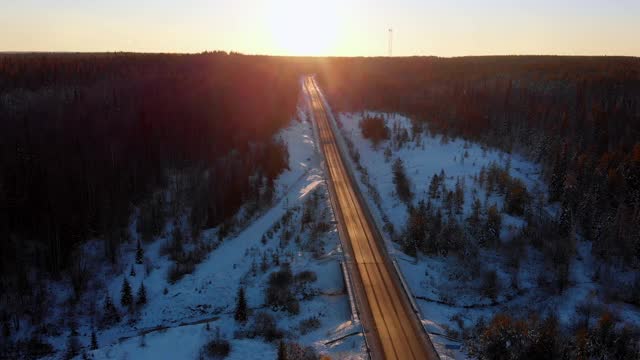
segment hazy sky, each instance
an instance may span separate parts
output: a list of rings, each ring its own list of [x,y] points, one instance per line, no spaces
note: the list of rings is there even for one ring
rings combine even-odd
[[[388,27],[394,28],[393,55],[430,55],[447,56],[497,54],[551,54],[640,55],[640,0],[398,0],[392,1],[334,0],[82,0],[0,0],[0,51],[100,51],[197,52],[216,49],[249,53],[299,55],[383,55],[387,53]]]

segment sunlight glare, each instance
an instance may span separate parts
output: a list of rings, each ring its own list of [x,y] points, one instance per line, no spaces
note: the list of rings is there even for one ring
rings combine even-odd
[[[269,3],[269,26],[271,33],[272,42],[278,53],[285,55],[326,55],[335,50],[339,32],[342,26],[340,11],[337,0],[327,0],[320,3],[308,1],[282,0],[275,0]]]

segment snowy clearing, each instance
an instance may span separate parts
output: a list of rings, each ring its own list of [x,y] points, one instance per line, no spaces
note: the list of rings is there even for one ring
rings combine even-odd
[[[173,284],[167,282],[167,274],[173,262],[163,254],[163,249],[177,224],[186,221],[184,215],[169,221],[161,237],[144,245],[145,264],[136,264],[136,245],[138,237],[134,220],[130,228],[131,240],[122,246],[119,266],[92,264],[92,254],[99,254],[98,241],[85,244],[84,252],[96,276],[92,284],[95,294],[83,298],[73,313],[77,333],[76,338],[83,352],[97,359],[155,359],[159,358],[190,359],[201,357],[203,345],[218,335],[232,344],[228,359],[274,359],[278,343],[241,335],[250,330],[255,314],[266,313],[273,317],[285,340],[312,347],[318,353],[341,359],[360,359],[366,357],[360,326],[351,321],[351,312],[340,266],[341,251],[321,167],[321,159],[316,147],[311,124],[304,107],[300,106],[298,117],[277,136],[288,145],[289,167],[276,181],[275,204],[252,219],[245,219],[246,226],[220,242],[216,229],[205,230],[201,236],[204,243],[210,244],[213,249],[194,270]],[[316,275],[303,291],[304,296],[299,299],[299,311],[295,314],[265,306],[265,293],[270,275],[286,262],[294,275],[310,271]],[[120,292],[125,278],[135,293],[144,281],[148,303],[131,312],[120,306]],[[100,313],[107,294],[112,299],[122,318],[116,325],[100,328],[95,324],[96,312]],[[53,321],[69,316],[66,302],[70,292],[68,283],[54,282],[51,286],[57,287],[58,303],[53,308],[60,310],[49,318]],[[240,286],[244,287],[250,315],[246,325],[239,325],[234,319],[236,296]],[[62,358],[71,335],[67,332],[60,332],[47,338],[59,352],[51,358]],[[92,329],[96,329],[98,349],[89,351]],[[304,212],[312,212],[313,216],[302,225]]]
[[[508,256],[495,250],[480,248],[478,253],[465,256],[426,255],[419,251],[417,259],[405,254],[398,243],[391,241],[389,231],[383,231],[387,244],[411,290],[422,313],[423,322],[442,358],[466,358],[461,337],[481,318],[488,319],[500,311],[518,315],[557,313],[562,325],[569,325],[578,318],[577,307],[589,301],[615,313],[622,319],[632,324],[640,324],[640,310],[631,306],[617,303],[605,304],[598,298],[598,286],[591,280],[597,268],[590,252],[590,243],[578,240],[568,276],[569,286],[562,294],[550,295],[540,288],[540,279],[547,271],[542,255],[534,249],[527,249],[516,270],[510,267]],[[445,174],[438,189],[453,189],[460,186],[464,191],[464,202],[460,212],[453,212],[448,216],[463,224],[473,211],[471,199],[477,199],[485,208],[495,204],[502,217],[499,235],[500,242],[507,245],[525,222],[523,218],[505,212],[505,197],[497,191],[487,192],[485,186],[479,183],[479,173],[493,166],[506,170],[510,177],[521,181],[535,200],[546,204],[546,186],[541,177],[541,168],[519,156],[485,148],[477,144],[432,134],[426,128],[416,131],[411,120],[401,115],[375,112],[337,114],[341,134],[351,153],[348,157],[360,187],[380,227],[394,229],[394,236],[400,236],[409,216],[407,206],[398,198],[391,164],[397,159],[401,159],[410,184],[415,204],[422,200],[446,214],[444,197],[430,198],[429,186],[433,176]],[[366,117],[382,117],[390,133],[389,139],[375,145],[361,134],[361,120]],[[479,274],[495,273],[498,289],[493,300],[482,293],[483,279]],[[546,216],[555,216],[558,210],[555,204],[540,206]]]

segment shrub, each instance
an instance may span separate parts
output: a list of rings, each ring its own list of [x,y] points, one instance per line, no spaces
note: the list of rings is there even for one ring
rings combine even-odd
[[[269,342],[282,338],[283,334],[281,330],[277,328],[277,323],[273,316],[265,312],[260,312],[255,315],[253,323],[248,333],[247,332],[248,337],[253,338],[260,337]]]
[[[297,314],[299,311],[299,305],[294,296],[292,289],[294,278],[292,273],[288,264],[282,264],[281,270],[271,273],[268,282],[268,286],[265,295],[265,303],[270,306],[275,310],[285,310],[293,314]]]
[[[384,119],[381,117],[375,117],[365,116],[360,123],[361,132],[363,137],[372,141],[374,147],[377,147],[378,143],[389,138],[389,130],[385,123]]]
[[[284,349],[286,353],[286,360],[316,360],[320,358],[313,348],[309,346],[305,347],[300,344],[294,342],[290,342],[284,345]]]
[[[410,181],[406,174],[403,161],[399,158],[397,158],[392,165],[393,179],[398,197],[400,200],[406,204],[410,204],[412,200],[413,196],[411,189]]]
[[[229,341],[221,337],[218,329],[216,336],[205,344],[202,350],[201,354],[201,358],[205,357],[213,359],[219,359],[227,357],[231,349],[231,345]]]
[[[314,282],[317,280],[317,276],[315,272],[311,271],[302,271],[295,276],[295,280],[298,282],[303,282],[301,283],[310,282]]]
[[[300,335],[304,335],[310,332],[319,328],[321,324],[320,320],[315,316],[314,316],[301,320],[299,327]]]
[[[493,270],[486,272],[483,277],[482,284],[482,294],[488,298],[495,302],[499,291],[499,281],[496,272]]]
[[[183,263],[185,264],[178,263],[174,263],[169,269],[167,275],[167,281],[171,284],[173,284],[180,280],[184,275],[192,273],[195,269],[195,264],[191,263]]]
[[[638,359],[640,355],[640,345],[637,340],[639,335],[638,329],[634,329],[627,325],[620,327],[616,327],[616,324],[611,313],[605,311],[599,320],[597,325],[588,333],[588,339],[586,345],[587,358],[600,359]]]
[[[506,212],[512,215],[520,216],[524,215],[525,210],[526,206],[530,203],[531,198],[524,183],[520,179],[516,179],[512,178],[507,187],[505,201],[505,208]]]

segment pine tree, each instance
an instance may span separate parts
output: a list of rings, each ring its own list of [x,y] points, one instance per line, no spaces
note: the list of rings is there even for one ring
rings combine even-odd
[[[142,248],[140,240],[138,239],[137,243],[136,254],[136,263],[139,264],[143,264],[144,252],[143,248]]]
[[[287,350],[284,341],[281,340],[279,343],[278,348],[277,360],[287,360],[288,358]]]
[[[113,303],[111,298],[108,294],[105,300],[104,308],[103,321],[105,325],[111,325],[120,321],[120,316],[117,309]]]
[[[564,188],[564,184],[566,175],[567,167],[566,161],[564,153],[557,156],[554,162],[552,173],[549,186],[549,201],[557,201],[562,199]]]
[[[412,199],[413,195],[411,191],[411,185],[409,179],[406,174],[403,161],[399,158],[397,158],[392,165],[393,181],[395,185],[397,195],[400,200],[406,204],[410,204]]]
[[[464,202],[464,181],[461,181],[459,177],[458,179],[455,187],[454,198],[454,202],[455,212],[458,214],[462,214]]]
[[[91,336],[91,340],[90,349],[92,350],[96,350],[98,347],[97,336],[95,330],[92,330]]]
[[[474,198],[474,201],[472,202],[471,213],[468,219],[467,219],[470,225],[474,228],[480,223],[481,210],[481,206],[482,206],[480,201],[478,198]]]
[[[490,243],[490,245],[494,245],[498,243],[500,239],[500,232],[502,219],[500,214],[496,205],[494,204],[487,209],[487,219],[485,224],[485,228],[487,239]]]
[[[143,282],[142,282],[138,290],[137,295],[137,299],[136,304],[141,305],[147,304],[146,289]]]
[[[564,238],[568,238],[571,233],[572,226],[571,221],[571,215],[570,210],[567,203],[563,201],[561,208],[560,215],[558,221],[558,231],[560,236]]]
[[[268,270],[269,266],[268,258],[267,257],[266,253],[267,252],[263,253],[261,263],[260,268],[262,272],[266,272]]]
[[[235,311],[234,318],[237,322],[244,323],[247,321],[247,306],[244,288],[240,287],[238,291],[236,307]]]
[[[439,178],[437,174],[433,174],[429,187],[428,191],[430,199],[435,199],[439,197],[438,194],[439,182]]]
[[[66,352],[64,356],[65,359],[72,359],[80,354],[80,344],[74,331],[72,331],[69,336],[67,346]]]
[[[136,275],[135,269],[133,264],[132,263],[130,271],[130,275],[131,277],[135,277]]]
[[[176,258],[181,254],[183,253],[183,235],[181,230],[179,226],[175,226],[172,234],[173,240],[171,244],[171,249],[170,253],[172,258]]]
[[[130,285],[126,278],[125,278],[122,285],[121,292],[121,299],[120,301],[122,306],[126,307],[132,305],[133,301],[132,294],[132,290]]]

